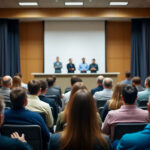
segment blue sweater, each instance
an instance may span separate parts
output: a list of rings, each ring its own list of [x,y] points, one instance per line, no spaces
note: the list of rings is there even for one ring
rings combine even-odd
[[[20,109],[16,110],[12,109],[5,110],[4,117],[5,115],[4,120],[4,124],[16,124],[31,125],[39,125],[41,128],[43,140],[45,142],[49,142],[50,136],[49,131],[45,124],[44,120],[42,118],[38,113],[29,111],[24,108]]]

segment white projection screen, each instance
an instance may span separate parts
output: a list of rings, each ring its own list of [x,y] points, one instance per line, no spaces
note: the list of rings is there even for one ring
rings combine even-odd
[[[78,67],[81,62],[81,60],[84,56],[86,59],[86,61],[89,65],[94,57],[99,67],[99,71],[96,73],[104,73],[105,71],[105,22],[103,21],[45,21],[44,30],[44,73],[54,73],[54,69],[53,65],[56,60],[56,57],[59,56],[62,63],[63,64],[62,73],[67,73],[67,69],[66,67],[69,58],[72,58],[74,63],[76,67],[76,69],[75,73],[79,73]],[[87,72],[90,73],[90,71]]]

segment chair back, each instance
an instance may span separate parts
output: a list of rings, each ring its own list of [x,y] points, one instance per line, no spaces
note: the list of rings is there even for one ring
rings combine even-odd
[[[12,105],[11,101],[5,100],[4,103],[5,103],[5,107],[7,107],[11,108],[12,106]]]
[[[56,104],[61,107],[62,107],[62,103],[59,99],[57,95],[46,95],[47,98],[51,98],[55,100]]]
[[[148,100],[139,100],[138,103],[138,107],[145,107],[146,106],[147,107]]]
[[[137,132],[143,130],[148,123],[119,123],[115,125],[114,130],[114,140],[119,139],[117,140],[121,139],[122,136],[127,133],[132,133]]]
[[[41,129],[39,125],[15,125],[6,124],[2,126],[1,129],[1,133],[2,135],[9,136],[9,138],[11,134],[16,131],[17,132],[18,132],[20,136],[23,132],[25,134],[25,138],[28,143],[33,149],[34,150],[40,150],[44,149],[42,147],[42,140]]]
[[[104,108],[105,107],[99,107],[98,110],[100,116],[102,116],[102,112]]]
[[[40,114],[46,124],[47,121],[46,120],[46,114],[43,112],[38,112],[36,113]]]
[[[104,107],[104,106],[107,101],[108,100],[96,100],[97,108]]]

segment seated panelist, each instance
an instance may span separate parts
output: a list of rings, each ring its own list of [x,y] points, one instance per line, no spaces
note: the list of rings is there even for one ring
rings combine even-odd
[[[95,57],[94,59],[93,57],[92,62],[89,67],[89,69],[91,72],[92,73],[96,73],[98,70],[98,64],[95,63]]]
[[[87,72],[89,68],[88,64],[85,62],[85,58],[82,58],[82,62],[79,66],[79,71],[82,73],[87,73]]]
[[[72,60],[73,59],[69,58],[69,64],[68,62],[67,67],[68,73],[74,73],[75,69],[76,70],[75,66],[72,62]]]

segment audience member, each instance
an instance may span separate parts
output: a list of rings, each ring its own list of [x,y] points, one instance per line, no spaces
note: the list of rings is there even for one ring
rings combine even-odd
[[[46,81],[44,80],[40,80],[41,94],[39,96],[40,100],[42,100],[44,102],[48,103],[51,108],[52,106],[52,110],[54,121],[54,125],[56,123],[57,119],[58,112],[57,111],[57,106],[55,101],[56,100],[52,98],[48,98],[45,96],[46,90],[47,92],[48,85]]]
[[[101,100],[107,100],[111,99],[113,91],[112,90],[112,84],[113,80],[110,78],[104,78],[103,83],[103,87],[104,87],[103,91],[96,92],[93,97],[94,97],[94,98],[96,101]]]
[[[94,59],[93,57],[92,62],[89,66],[89,69],[91,73],[96,73],[98,70],[98,64],[95,63],[96,59],[95,61],[95,57]]]
[[[132,77],[130,72],[126,72],[125,75],[126,79],[121,82],[122,83],[126,84],[130,84],[131,86],[132,82]]]
[[[85,62],[85,58],[82,58],[82,62],[79,66],[79,71],[82,73],[87,73],[87,72],[89,68],[88,64]]]
[[[35,80],[31,80],[28,84],[28,89],[29,93],[28,98],[28,104],[26,105],[26,109],[36,112],[44,112],[46,116],[46,124],[48,128],[51,128],[53,125],[53,118],[50,106],[46,103],[40,100],[38,96],[41,94],[40,83],[40,82]]]
[[[120,108],[123,103],[121,99],[122,93],[122,89],[124,85],[125,84],[120,83],[116,83],[118,84],[114,87],[113,96],[112,94],[112,99],[107,102],[104,106],[104,108],[102,112],[101,119],[102,117],[102,121],[104,121],[107,115],[110,110],[115,110]]]
[[[18,76],[14,76],[12,80],[12,89],[17,87],[21,87],[21,78]]]
[[[61,97],[61,92],[62,94],[61,89],[60,87],[56,85],[56,76],[52,76],[52,77],[54,80],[54,88],[58,89],[60,91],[60,95]]]
[[[2,95],[4,99],[4,101],[10,101],[10,90],[11,92],[10,88],[12,87],[12,78],[9,76],[4,76],[2,79],[2,88],[0,88],[0,95]]]
[[[102,130],[104,134],[110,135],[111,141],[113,141],[113,133],[114,125],[117,123],[125,123],[136,122],[134,123],[150,122],[150,117],[147,110],[143,110],[137,107],[136,104],[137,95],[137,91],[136,87],[129,85],[125,85],[123,88],[122,92],[122,96],[123,104],[120,109],[116,110],[114,110],[110,111],[106,117],[106,118],[102,127]]]
[[[72,90],[68,91],[68,92],[64,94],[63,100],[65,104],[65,106],[68,102],[70,97],[71,91]],[[77,82],[82,82],[82,80],[76,76],[72,76],[71,79],[71,87]]]
[[[67,104],[64,111],[61,112],[58,117],[56,125],[56,132],[62,131],[63,130],[66,123],[68,114],[70,112],[68,112],[71,102],[70,101],[73,100],[72,97],[74,93],[81,89],[86,89],[87,91],[87,87],[81,82],[76,82],[73,86],[71,92],[70,99],[69,97],[69,102]],[[98,112],[97,113],[97,117],[99,121],[99,122],[101,128],[101,123],[102,125],[101,120],[101,119]]]
[[[109,140],[106,136],[102,134],[100,129],[99,124],[97,117],[97,110],[96,105],[91,94],[86,90],[78,90],[71,98],[70,103],[70,107],[68,108],[67,125],[62,133],[53,134],[51,137],[50,144],[50,150],[77,150],[107,150],[111,149],[111,145]]]
[[[69,58],[69,64],[68,62],[67,67],[68,73],[74,73],[75,69],[76,70],[75,66],[72,62],[72,58]]]
[[[150,95],[150,77],[147,77],[145,80],[145,90],[144,91],[138,92],[138,98],[137,103],[139,103],[139,101],[144,100],[148,100]]]
[[[0,77],[0,89],[2,86],[2,77]]]
[[[10,94],[10,99],[12,103],[12,109],[9,109],[5,110],[5,113],[4,124],[17,124],[34,125],[39,125],[41,127],[43,142],[46,144],[48,144],[50,138],[49,131],[45,124],[44,120],[42,118],[38,113],[32,112],[28,110],[25,109],[25,105],[26,106],[28,102],[26,90],[25,89],[21,87],[17,87],[12,90]]]
[[[21,137],[17,136],[19,139],[22,139],[22,142],[16,139],[11,139],[14,138],[14,134],[11,135],[12,138],[11,138],[4,136],[0,135],[0,149],[3,150],[31,150],[31,147],[27,144],[25,138],[24,140],[24,135],[23,133]],[[0,97],[0,126],[2,126],[4,117],[4,103],[2,97]],[[16,132],[15,134],[17,134]]]
[[[46,94],[47,97],[52,95],[56,95],[57,97],[57,101],[56,101],[59,106],[62,107],[62,104],[60,92],[58,89],[54,88],[54,84],[55,82],[53,78],[52,77],[48,77],[50,78],[47,78],[48,88]]]
[[[99,85],[95,88],[91,90],[92,95],[96,94],[94,93],[96,92],[104,90],[103,89],[103,83],[102,85],[104,77],[102,76],[98,76],[97,81],[97,85]]]
[[[19,76],[21,80],[21,87],[26,88],[24,89],[28,89],[27,84],[25,84],[22,80],[22,75],[19,71],[19,73],[16,73],[15,76]]]
[[[141,150],[148,150],[150,147],[150,124],[148,124],[144,129],[143,131],[138,132],[134,133],[126,134],[121,138],[118,144],[116,149],[119,150],[128,150],[126,149],[134,150],[132,149]],[[150,114],[150,101],[148,104],[148,110]]]
[[[141,85],[141,78],[137,76],[138,77],[133,77],[132,80],[132,85],[136,87],[138,91],[139,92],[144,91],[144,89]]]

